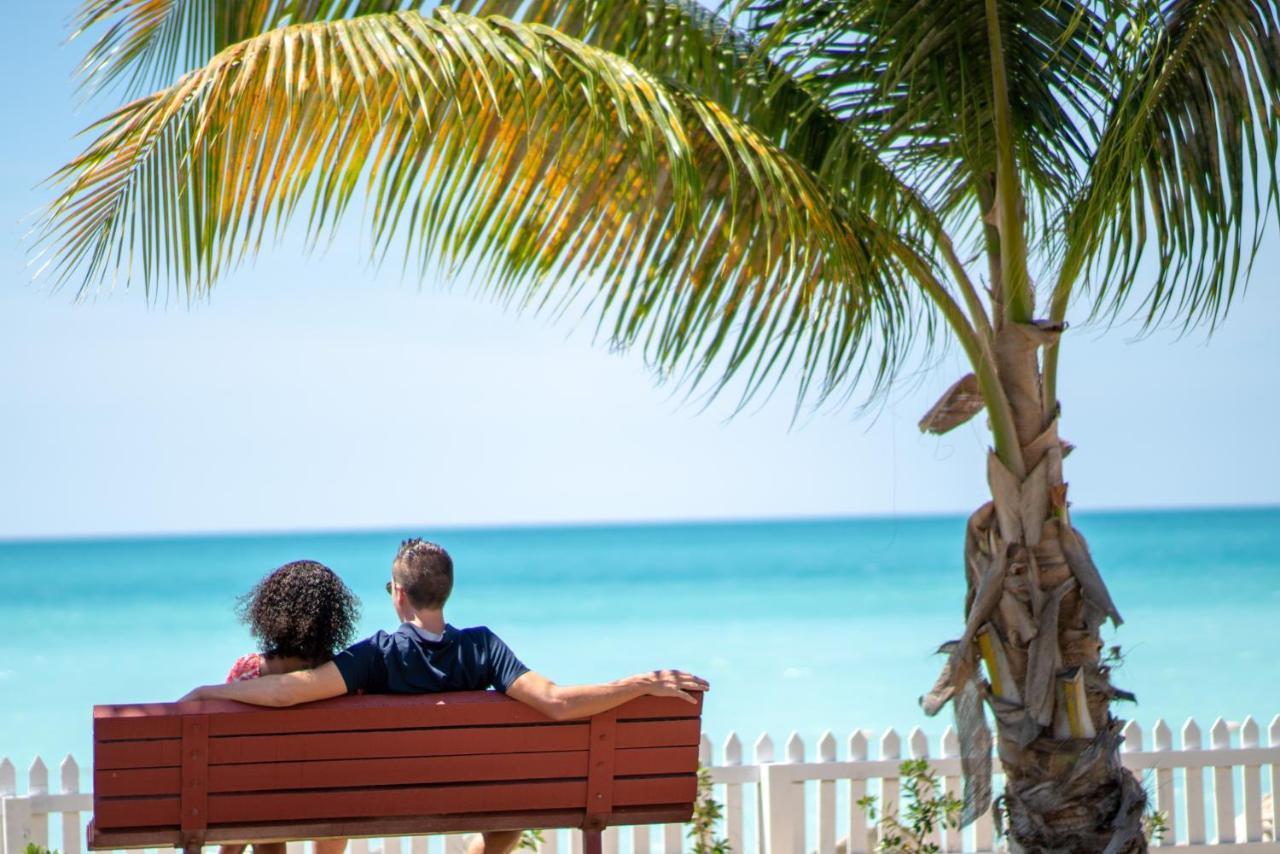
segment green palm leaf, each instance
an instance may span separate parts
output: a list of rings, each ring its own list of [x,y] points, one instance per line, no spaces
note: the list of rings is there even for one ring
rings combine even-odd
[[[1056,315],[1063,314],[1080,270],[1088,271],[1096,312],[1116,312],[1135,294],[1140,293],[1147,325],[1175,316],[1185,324],[1218,320],[1229,306],[1241,276],[1241,258],[1252,258],[1268,220],[1269,206],[1280,197],[1276,167],[1280,129],[1280,31],[1276,6],[1269,0],[1174,0],[1133,21],[1124,36],[1132,51],[1119,76],[1123,83],[1111,110],[1085,186],[1066,217],[1066,255],[1054,301]],[[1150,276],[1140,276],[1140,264],[1152,249],[1156,263]],[[1244,253],[1243,241],[1251,227],[1252,247]]]
[[[887,227],[910,229],[933,216],[857,135],[781,67],[767,61],[747,34],[692,0],[460,0],[450,5],[457,12],[479,16],[497,15],[548,26],[625,58],[661,79],[717,102],[805,165],[820,183],[847,197],[844,204],[873,213]],[[430,0],[87,0],[76,20],[75,38],[94,28],[105,28],[80,67],[88,85],[99,88],[126,80],[126,91],[136,94],[165,86],[178,74],[203,65],[225,47],[282,25],[341,19],[427,6]]]
[[[302,23],[407,9],[425,5],[426,0],[86,0],[73,22],[73,40],[96,28],[106,27],[87,52],[79,70],[89,87],[99,90],[120,82],[128,94],[135,96],[167,86],[181,73],[203,66],[221,49],[286,23]]]
[[[802,163],[841,204],[872,213],[885,226],[918,236],[937,217],[860,136],[855,124],[841,119],[789,71],[768,58],[748,33],[693,0],[456,0],[456,10],[476,15],[501,15],[548,26],[624,57],[662,79],[715,101]]]
[[[744,0],[763,48],[789,69],[839,117],[858,126],[867,141],[941,212],[959,212],[971,228],[976,188],[983,214],[992,199],[982,190],[995,171],[995,114],[992,99],[992,70],[984,3],[927,3],[920,0]],[[1083,0],[1053,0],[1046,2],[1001,2],[1000,13],[1017,163],[1041,222],[1051,223],[1058,207],[1075,192],[1094,137],[1089,120],[1111,94],[1104,61],[1110,50],[1106,10]]]
[[[179,282],[196,297],[305,208],[308,236],[314,242],[331,230],[363,185],[378,256],[398,247],[407,263],[424,272],[439,257],[455,267],[473,263],[497,293],[526,305],[565,307],[587,292],[611,340],[623,346],[642,341],[655,366],[698,380],[714,368],[718,386],[745,369],[751,391],[799,361],[803,390],[826,394],[869,367],[883,381],[908,349],[916,306],[893,259],[903,247],[872,218],[834,206],[800,165],[713,102],[665,85],[624,60],[545,27],[442,13],[431,19],[412,12],[287,27],[237,44],[166,90],[128,105],[100,123],[98,139],[55,177],[64,187],[47,215],[39,242],[58,281],[80,279],[82,290],[119,277],[155,289],[161,281]]]

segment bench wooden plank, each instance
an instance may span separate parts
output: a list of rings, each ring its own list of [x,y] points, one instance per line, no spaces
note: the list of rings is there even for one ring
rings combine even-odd
[[[573,749],[586,749],[588,730],[586,722],[538,727],[536,735],[527,727],[484,727],[435,730],[397,730],[385,732],[367,732],[336,738],[327,733],[303,733],[288,739],[266,736],[242,736],[210,738],[210,765],[279,761],[334,760],[349,758],[381,758]],[[176,739],[106,742],[95,745],[95,768],[104,770],[177,767],[181,759],[180,742]],[[695,721],[630,721],[619,724],[618,748],[667,747],[697,745],[701,722]]]
[[[210,793],[244,792],[278,789],[316,789],[364,786],[370,787],[455,782],[472,782],[492,780],[582,778],[587,774],[587,751],[560,751],[554,752],[435,757],[389,758],[305,762],[261,763],[214,766],[208,772]],[[107,797],[177,794],[180,784],[178,768],[142,769],[95,772],[95,787]]]
[[[526,829],[531,827],[552,828],[575,828],[581,825],[583,814],[580,809],[515,813],[375,818],[310,822],[276,822],[230,826],[212,826],[207,831],[206,842],[210,844],[285,841],[301,839],[394,837],[408,835]],[[132,829],[110,830],[100,828],[91,820],[88,832],[91,850],[168,846],[181,844],[177,832],[152,829]],[[682,823],[690,819],[690,810],[687,804],[619,807],[606,817],[609,825]]]
[[[181,746],[178,738],[152,741],[133,741],[96,743],[94,747],[94,769],[110,769],[164,767],[178,767],[181,759]]]
[[[211,736],[311,732],[532,723],[547,723],[547,718],[524,704],[510,702],[502,695],[485,691],[430,695],[434,702],[405,706],[393,695],[341,697],[287,709],[264,709],[228,701],[209,701],[101,706],[95,707],[95,740],[102,742],[180,737],[182,714],[211,714]],[[677,698],[641,697],[618,708],[619,721],[658,718],[699,718],[702,700],[693,705]]]
[[[665,804],[688,801],[691,805],[696,795],[696,774],[688,773],[680,775],[633,778],[622,778],[615,781],[615,803],[622,806]]]
[[[329,788],[491,780],[577,778],[588,776],[587,751],[582,751],[528,752],[449,756],[423,756],[310,761],[264,762],[211,766],[208,771],[210,793],[249,791],[277,788]],[[94,769],[94,788],[105,797],[176,795],[180,788],[180,769],[174,768]],[[697,747],[696,746],[618,750],[615,755],[615,772],[618,777],[680,773],[697,763]]]
[[[425,756],[457,756],[498,752],[509,753],[586,749],[588,730],[586,722],[573,724],[535,727],[491,727],[347,733],[339,736],[329,733],[304,733],[285,739],[275,736],[234,736],[211,739],[211,762],[216,765],[280,761],[335,760],[358,758],[383,758]]]
[[[569,809],[585,804],[586,778],[575,781],[553,781],[538,783],[511,783],[476,785],[404,787],[392,790],[369,789],[210,795],[208,802],[210,825],[235,825],[273,821],[313,821],[341,818],[353,819],[367,816],[399,817],[459,813],[512,812],[514,803],[522,811]],[[95,806],[95,819],[103,829],[174,826],[178,823],[180,810],[178,797],[143,797],[139,798],[103,798]]]
[[[586,781],[562,781],[403,787],[393,791],[361,789],[336,791],[255,793],[247,795],[227,794],[211,797],[209,809],[211,824],[236,824],[276,820],[317,820],[329,818],[370,816],[405,816],[435,814],[552,810],[574,808],[585,803]]]
[[[697,745],[700,740],[701,723],[697,718],[692,720],[625,722],[619,724],[617,744],[619,748],[667,747]]]
[[[287,792],[260,792],[248,794],[209,794],[207,810],[210,826],[278,821],[320,820],[366,816],[390,817],[458,813],[477,813],[568,809],[586,804],[586,780],[474,784]],[[95,820],[101,829],[175,826],[179,819],[179,798],[173,797],[102,798],[95,804]],[[615,782],[614,801],[616,807],[692,802],[696,792],[696,776],[692,774],[620,779]]]
[[[347,733],[336,739],[332,733],[304,733],[288,738],[276,736],[233,736],[215,737],[210,740],[210,764],[217,765],[274,761],[335,760],[349,758],[387,758],[411,756],[463,755],[492,752],[525,752],[568,749],[586,749],[588,724],[579,722],[568,724],[550,724],[534,728],[527,726],[400,730]],[[95,753],[95,768],[114,769],[178,766],[182,757],[177,739],[115,741],[98,744]]]

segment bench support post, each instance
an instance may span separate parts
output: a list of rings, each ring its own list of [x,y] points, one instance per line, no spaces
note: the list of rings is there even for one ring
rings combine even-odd
[[[605,826],[606,816],[613,810],[617,709],[594,715],[590,720],[586,815],[582,828],[584,854],[602,854],[602,832]]]
[[[185,854],[199,854],[204,842],[207,827],[208,715],[184,715],[182,719],[181,758],[180,828],[182,846]]]

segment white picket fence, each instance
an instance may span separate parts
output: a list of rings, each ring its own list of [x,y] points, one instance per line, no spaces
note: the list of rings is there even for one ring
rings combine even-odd
[[[744,765],[742,741],[730,733],[716,757],[710,739],[702,737],[702,763],[711,769],[715,796],[725,812],[719,831],[734,852],[853,854],[875,851],[877,829],[856,802],[866,795],[876,796],[880,809],[897,807],[900,793],[899,764],[904,757],[902,738],[891,729],[879,739],[878,756],[871,758],[868,733],[857,730],[846,739],[844,759],[837,758],[837,741],[829,731],[818,740],[812,760],[801,737],[791,734],[779,759],[767,733],[754,742],[752,762]],[[1261,746],[1259,726],[1250,717],[1236,728],[1219,719],[1210,730],[1208,749],[1204,747],[1200,727],[1191,719],[1182,727],[1180,748],[1173,748],[1173,731],[1161,720],[1152,729],[1152,750],[1145,750],[1143,730],[1132,721],[1125,729],[1124,763],[1141,775],[1169,830],[1158,844],[1180,853],[1216,852],[1280,854],[1275,831],[1280,822],[1275,795],[1280,789],[1280,719],[1278,715],[1269,726],[1267,747]],[[0,761],[0,854],[21,854],[28,842],[49,846],[51,820],[60,821],[60,850],[67,854],[82,854],[84,823],[92,807],[91,794],[80,791],[80,767],[70,755],[59,766],[60,792],[50,793],[48,768],[38,757],[30,766],[26,793],[17,794],[15,766],[7,759]],[[605,835],[605,851],[614,854],[674,853],[692,849],[684,826],[610,828]],[[927,737],[917,728],[907,736],[907,757],[926,758],[947,791],[959,797],[961,786],[956,733],[948,727],[940,742],[938,755],[931,756]],[[353,840],[349,854],[423,854],[464,852],[465,837]],[[940,831],[936,840],[944,852],[990,852],[999,850],[990,813],[965,830]],[[546,832],[542,852],[581,854],[581,835],[576,831]],[[304,854],[306,843],[290,843],[290,854]]]

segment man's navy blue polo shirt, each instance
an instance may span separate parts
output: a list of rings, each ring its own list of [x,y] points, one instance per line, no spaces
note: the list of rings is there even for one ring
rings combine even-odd
[[[410,624],[403,624],[394,634],[381,631],[337,654],[333,659],[346,684],[348,693],[427,693],[495,688],[504,693],[515,680],[529,670],[499,637],[486,627],[457,629],[449,624],[438,641]]]

